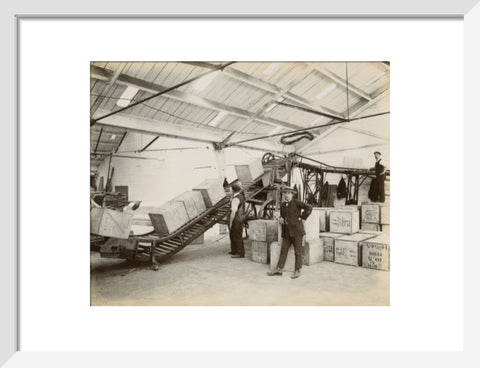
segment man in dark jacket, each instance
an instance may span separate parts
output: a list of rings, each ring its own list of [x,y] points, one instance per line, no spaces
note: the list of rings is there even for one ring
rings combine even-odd
[[[312,207],[309,205],[292,197],[296,190],[289,188],[285,188],[284,193],[285,200],[281,205],[279,222],[282,224],[282,243],[280,257],[277,266],[275,270],[267,273],[269,276],[282,275],[283,270],[291,243],[293,243],[295,251],[295,270],[291,278],[295,279],[299,277],[303,261],[303,254],[302,239],[305,234],[304,226],[302,220],[306,220],[312,211]]]
[[[233,192],[230,211],[228,215],[228,226],[230,234],[231,247],[231,251],[230,253],[232,258],[244,258],[245,253],[242,235],[244,221],[245,209],[245,199],[242,193],[243,191],[241,185],[237,183],[233,183],[231,187]]]
[[[381,162],[382,158],[380,152],[376,151],[374,154],[376,162],[374,167],[375,173],[375,182],[374,186],[375,190],[374,198],[375,198],[374,202],[385,202],[385,189],[386,167]]]

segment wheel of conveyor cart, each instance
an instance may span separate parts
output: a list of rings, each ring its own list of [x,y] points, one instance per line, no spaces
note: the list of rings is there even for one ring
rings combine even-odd
[[[271,153],[266,153],[262,158],[262,163],[265,164],[275,159],[275,156]]]

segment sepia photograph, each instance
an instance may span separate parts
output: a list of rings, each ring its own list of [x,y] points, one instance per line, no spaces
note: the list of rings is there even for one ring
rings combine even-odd
[[[138,61],[90,61],[90,306],[390,306],[390,61],[186,61],[170,62]]]

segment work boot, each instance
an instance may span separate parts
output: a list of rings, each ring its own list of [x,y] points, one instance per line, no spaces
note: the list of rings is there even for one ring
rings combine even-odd
[[[269,276],[273,276],[277,275],[282,276],[283,270],[279,268],[277,268],[273,271],[271,271],[267,272],[268,277]]]
[[[231,258],[244,258],[244,256],[242,255],[237,254],[233,254],[232,256],[231,254]]]
[[[298,269],[296,269],[292,275],[291,278],[294,279],[299,278],[300,276],[300,270]]]

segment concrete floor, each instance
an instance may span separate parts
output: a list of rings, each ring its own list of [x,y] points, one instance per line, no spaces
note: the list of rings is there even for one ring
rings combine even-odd
[[[300,278],[294,280],[290,278],[292,272],[286,272],[281,276],[269,277],[265,275],[269,269],[269,265],[252,262],[250,258],[250,241],[245,241],[246,257],[242,259],[233,259],[228,255],[229,247],[228,235],[206,235],[204,244],[190,245],[162,264],[158,271],[151,270],[148,265],[131,265],[125,260],[101,258],[99,252],[91,252],[91,305],[197,305],[270,306],[274,305],[359,306],[389,305],[390,273],[328,262],[323,262],[309,266],[303,266]]]

